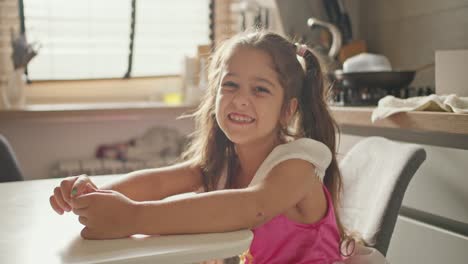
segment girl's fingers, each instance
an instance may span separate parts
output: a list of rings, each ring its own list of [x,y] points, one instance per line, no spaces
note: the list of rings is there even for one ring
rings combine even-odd
[[[95,192],[102,193],[114,193],[117,191],[110,190],[100,189],[96,189]]]
[[[87,226],[88,220],[87,218],[83,216],[79,216],[78,221],[83,225]]]
[[[53,208],[53,210],[57,212],[60,216],[61,215],[64,213],[63,209],[59,206],[58,205],[55,199],[54,195],[52,195],[49,200],[52,208]]]
[[[63,210],[68,212],[68,211],[72,210],[71,209],[70,205],[66,202],[64,201],[62,192],[60,187],[56,187],[54,190],[54,196],[56,204]]]
[[[85,239],[96,240],[100,239],[99,240],[105,239],[109,236],[105,236],[103,233],[96,230],[91,227],[91,229],[89,226],[85,226],[82,230],[80,234]]]
[[[87,182],[84,188],[83,193],[83,194],[87,194],[89,193],[98,191],[96,187],[95,189],[95,186],[91,185],[92,184],[88,182],[88,184]]]
[[[84,239],[91,239],[92,235],[90,234],[92,233],[88,227],[86,225],[82,230],[80,234]]]
[[[72,176],[74,177],[69,177],[63,180],[60,185],[60,188],[63,195],[63,199],[70,205],[71,202],[70,197],[71,190],[73,185],[78,178],[78,176]]]
[[[71,197],[75,197],[85,193],[90,190],[85,188],[87,188],[87,183],[90,183],[92,187],[93,185],[95,188],[94,184],[92,184],[90,179],[86,176],[88,175],[80,175],[74,183],[72,187],[71,193]]]
[[[83,194],[72,199],[72,205],[73,209],[84,209],[90,206],[88,205],[91,204],[93,199],[98,195],[97,191],[96,193]]]
[[[87,216],[87,212],[86,208],[75,208],[71,211],[73,211],[73,213],[81,217],[85,217]]]

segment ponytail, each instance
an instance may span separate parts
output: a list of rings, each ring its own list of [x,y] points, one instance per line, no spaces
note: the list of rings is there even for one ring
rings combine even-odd
[[[325,81],[318,58],[314,53],[302,45],[300,46],[296,44],[298,55],[304,59],[305,65],[305,73],[303,85],[299,97],[299,105],[300,123],[303,131],[303,136],[322,142],[329,148],[332,153],[332,160],[325,174],[324,183],[331,194],[338,226],[343,241],[347,239],[346,233],[339,219],[337,209],[341,200],[342,186],[341,176],[336,157],[336,135],[339,134],[339,128],[332,116],[327,104],[328,90],[325,85]]]

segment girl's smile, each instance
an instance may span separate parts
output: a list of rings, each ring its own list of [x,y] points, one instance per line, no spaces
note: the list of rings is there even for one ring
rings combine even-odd
[[[228,114],[228,119],[233,123],[237,125],[247,125],[251,124],[255,122],[255,118],[251,117],[247,115],[235,112],[233,112]]]

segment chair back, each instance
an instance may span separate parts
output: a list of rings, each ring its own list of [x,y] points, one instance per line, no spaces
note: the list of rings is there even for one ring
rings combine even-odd
[[[385,255],[387,251],[406,189],[412,177],[426,158],[426,152],[420,145],[396,142],[380,137],[368,137],[357,143],[345,156],[339,164],[343,179],[343,188],[342,203],[338,210],[342,224],[350,231],[357,231],[367,243]]]
[[[19,181],[24,180],[18,163],[15,155],[8,141],[4,136],[0,135],[0,182]]]

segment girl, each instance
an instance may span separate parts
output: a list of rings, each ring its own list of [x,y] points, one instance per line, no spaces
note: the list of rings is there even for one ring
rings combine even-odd
[[[132,172],[121,181],[98,188],[86,176],[66,178],[50,198],[51,207],[59,214],[71,210],[79,216],[79,222],[85,226],[80,235],[88,239],[104,239],[125,237],[135,234],[179,234],[233,231],[243,229],[252,229],[254,236],[247,261],[255,263],[330,263],[341,260],[339,246],[344,234],[335,211],[341,188],[341,181],[335,154],[335,124],[326,105],[324,84],[319,63],[315,55],[303,45],[293,44],[277,34],[262,31],[240,34],[221,45],[212,58],[209,70],[209,90],[194,116],[196,128],[192,142],[184,156],[185,162],[170,167]],[[194,191],[204,192],[187,198],[160,200],[175,194]]]

